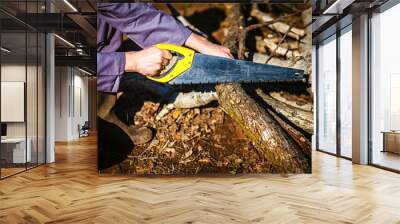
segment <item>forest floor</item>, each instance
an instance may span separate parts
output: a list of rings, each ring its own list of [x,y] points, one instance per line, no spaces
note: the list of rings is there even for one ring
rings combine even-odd
[[[143,145],[136,146],[132,152],[125,161],[109,170],[112,173],[139,174],[171,174],[228,173],[232,174],[243,173],[266,173],[270,171],[270,166],[266,160],[262,157],[244,135],[240,127],[218,107],[214,106],[190,109],[174,109],[161,120],[157,121],[155,118],[159,105],[148,101],[136,115],[135,120],[135,125],[151,127],[156,133],[152,141]]]

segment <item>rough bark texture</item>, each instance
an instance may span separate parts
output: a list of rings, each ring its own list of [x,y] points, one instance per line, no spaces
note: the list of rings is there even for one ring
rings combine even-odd
[[[279,124],[296,142],[301,148],[305,154],[311,157],[311,141],[302,134],[302,133],[286,123],[274,112],[272,110],[268,109],[268,111]]]
[[[300,148],[294,141],[282,128],[274,119],[274,118],[256,103],[243,89],[240,84],[223,84],[216,86],[216,88],[220,104],[226,113],[236,121],[241,126],[245,133],[253,142],[258,151],[265,156],[273,168],[277,172],[284,172],[296,173],[311,172],[310,163],[306,156]],[[228,30],[228,34],[225,39],[224,45],[230,48],[233,53],[237,53],[239,59],[244,57],[244,46],[242,32],[244,25],[242,12],[239,4],[231,4],[226,6],[226,13],[227,17],[225,22],[226,30]]]
[[[301,149],[298,146],[285,132],[280,125],[276,122],[272,116],[267,113],[250,97],[246,93],[239,84],[224,84],[226,85],[216,87],[219,98],[220,104],[226,113],[236,121],[243,129],[247,137],[251,139],[258,151],[265,156],[273,168],[278,172],[301,173],[306,172],[310,172],[310,166],[308,161]]]
[[[226,13],[227,17],[225,21],[224,20],[225,26],[225,30],[227,34],[223,43],[224,46],[229,48],[232,53],[237,54],[238,59],[243,59],[244,57],[244,53],[240,50],[243,49],[244,42],[243,44],[243,42],[244,38],[242,32],[244,28],[243,16],[241,12],[240,5],[228,4],[226,4]]]
[[[289,105],[287,105],[278,101],[266,94],[260,89],[255,90],[259,96],[267,103],[278,113],[282,115],[292,122],[294,124],[307,132],[307,133],[312,134],[313,132],[313,113],[308,111],[303,110]]]
[[[292,94],[285,92],[271,92],[270,95],[275,99],[286,104],[305,111],[313,112],[313,104],[307,100],[303,99],[302,96],[297,96],[299,95]]]

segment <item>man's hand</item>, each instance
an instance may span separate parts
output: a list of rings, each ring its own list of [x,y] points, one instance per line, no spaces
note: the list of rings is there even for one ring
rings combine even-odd
[[[168,65],[169,61],[172,57],[171,53],[169,51],[160,49],[155,47],[150,47],[141,51],[133,52],[126,52],[125,55],[126,58],[125,69],[126,72],[136,72],[148,76],[153,76],[158,75],[165,66]],[[233,58],[228,48],[209,42],[208,40],[196,34],[192,33],[186,41],[185,44],[186,46],[195,50],[201,53],[210,55],[223,57],[228,58]]]
[[[155,47],[150,47],[143,50],[135,52],[126,52],[125,55],[126,60],[125,67],[125,72],[136,72],[148,76],[154,76],[160,74],[161,70],[167,65],[168,65],[169,61],[172,57],[171,53],[166,50],[162,50]]]
[[[194,33],[192,33],[188,38],[185,43],[185,47],[186,46],[204,54],[223,57],[229,58],[233,58],[228,48],[218,45],[208,41],[207,39]]]

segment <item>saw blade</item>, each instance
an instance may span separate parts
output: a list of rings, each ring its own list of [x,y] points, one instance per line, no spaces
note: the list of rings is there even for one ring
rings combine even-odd
[[[255,63],[250,61],[237,60],[195,53],[191,68],[176,78],[168,82],[170,85],[187,84],[212,84],[236,82],[245,83],[274,82],[304,82],[303,70],[296,69],[264,64]]]

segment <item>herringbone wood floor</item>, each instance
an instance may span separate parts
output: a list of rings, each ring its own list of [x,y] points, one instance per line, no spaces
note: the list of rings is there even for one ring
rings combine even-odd
[[[292,175],[287,178],[277,175],[259,175],[232,177],[184,177],[138,178],[122,176],[98,176],[95,163],[96,157],[96,138],[90,137],[79,141],[57,145],[57,163],[37,168],[16,176],[0,181],[0,223],[173,223],[374,223],[400,223],[400,175],[381,170],[373,167],[353,165],[348,161],[318,152],[313,153],[313,175]]]

